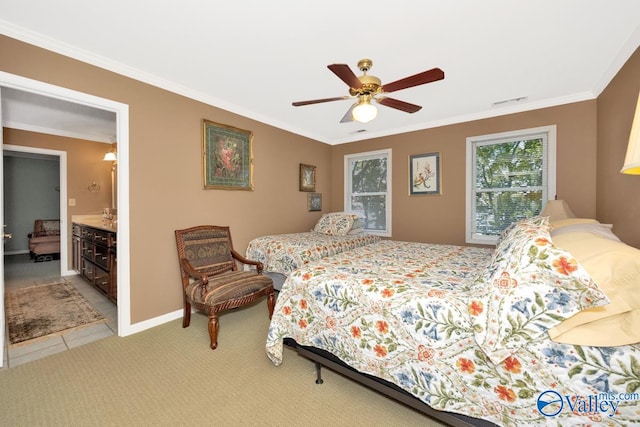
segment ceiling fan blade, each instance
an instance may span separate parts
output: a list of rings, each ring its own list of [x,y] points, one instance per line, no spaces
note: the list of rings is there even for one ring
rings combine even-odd
[[[293,102],[292,103],[293,106],[301,106],[320,103],[336,101],[341,100],[345,100],[351,98],[348,96],[341,96],[343,97],[338,97],[319,99],[303,101]]]
[[[337,76],[351,88],[357,89],[362,87],[362,83],[349,67],[348,65],[344,64],[332,64],[327,67]]]
[[[423,107],[403,101],[392,98],[384,97],[376,100],[378,103],[388,107],[400,110],[409,113],[414,113],[418,111]]]
[[[383,91],[388,93],[436,81],[444,79],[444,72],[438,68],[433,68],[433,69],[420,73],[383,85]]]
[[[353,113],[352,115],[353,110],[358,104],[357,102],[353,104],[340,121],[340,123],[345,123],[354,121],[353,120]]]

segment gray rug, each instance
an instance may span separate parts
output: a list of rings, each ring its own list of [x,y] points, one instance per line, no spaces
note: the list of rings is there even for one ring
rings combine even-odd
[[[26,344],[38,339],[102,322],[106,320],[72,285],[66,282],[57,283],[7,290],[5,296],[6,313],[9,335],[9,341],[11,346]]]

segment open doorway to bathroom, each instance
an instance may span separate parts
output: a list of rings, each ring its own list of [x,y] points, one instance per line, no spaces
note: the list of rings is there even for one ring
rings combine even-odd
[[[66,174],[65,160],[67,152],[26,147],[14,147],[14,150],[3,150],[3,180],[5,232],[12,236],[4,242],[4,279],[6,295],[24,294],[39,287],[51,287],[63,282],[71,286],[104,317],[107,321],[82,328],[71,328],[65,331],[15,345],[11,343],[11,330],[8,331],[3,365],[10,368],[93,341],[117,334],[117,307],[102,294],[83,280],[80,275],[67,275],[61,265],[60,246],[66,251],[67,240],[53,229],[45,239],[53,238],[58,234],[58,245],[57,254],[53,247],[43,257],[38,250],[32,251],[31,245],[35,222],[53,224],[61,218],[61,193],[67,194],[61,186],[60,174]],[[12,319],[6,319],[11,326]],[[12,310],[7,310],[8,317]],[[66,185],[65,179],[61,185]]]

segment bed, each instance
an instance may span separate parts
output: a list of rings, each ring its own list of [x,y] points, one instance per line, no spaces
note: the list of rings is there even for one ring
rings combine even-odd
[[[481,248],[388,241],[381,241],[306,264],[290,274],[279,295],[267,337],[266,354],[276,366],[283,363],[285,342],[316,363],[320,380],[320,366],[329,366],[451,425],[581,425],[599,423],[615,425],[635,425],[640,419],[640,340],[636,325],[640,323],[640,251],[619,241],[609,227],[592,220],[551,226],[545,216],[518,222],[504,232],[495,250]]]
[[[263,263],[264,273],[270,276],[274,281],[274,289],[279,290],[288,275],[299,267],[313,261],[351,249],[373,243],[381,240],[378,236],[366,233],[361,220],[357,215],[348,213],[335,212],[322,215],[312,230],[308,232],[261,236],[249,242],[246,252],[246,257]]]

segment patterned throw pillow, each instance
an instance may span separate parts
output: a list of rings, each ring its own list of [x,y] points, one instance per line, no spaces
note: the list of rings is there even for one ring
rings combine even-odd
[[[43,220],[42,223],[42,227],[44,231],[49,232],[59,232],[60,230],[60,221],[58,220]]]
[[[35,230],[40,230],[33,233],[33,237],[54,236],[60,236],[60,220],[36,220],[36,224],[34,224]],[[40,225],[37,225],[39,221]]]
[[[469,300],[469,311],[477,342],[487,356],[496,364],[501,362],[519,349],[571,316],[585,309],[606,304],[610,302],[584,269],[571,254],[553,245],[550,235],[548,219],[544,217],[536,217],[518,222],[501,240],[488,266],[476,279]]]
[[[331,235],[345,235],[350,231],[357,216],[353,214],[343,213],[329,213],[322,216],[314,227],[314,231]]]

